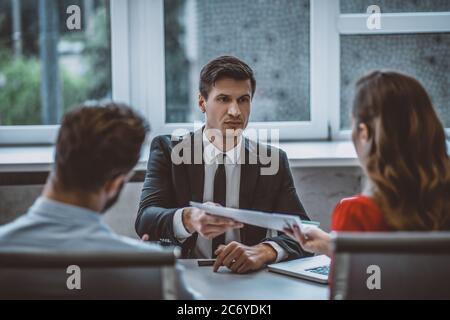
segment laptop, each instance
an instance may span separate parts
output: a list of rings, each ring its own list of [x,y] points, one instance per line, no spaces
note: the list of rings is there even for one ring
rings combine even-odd
[[[272,272],[282,274],[299,278],[316,282],[324,284],[328,284],[328,277],[330,266],[330,258],[324,255],[320,255],[318,256],[304,258],[273,264],[268,266],[268,270]]]

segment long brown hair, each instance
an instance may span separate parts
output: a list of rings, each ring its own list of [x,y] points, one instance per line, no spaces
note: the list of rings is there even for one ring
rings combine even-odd
[[[369,135],[369,144],[364,163],[367,174],[373,185],[374,199],[383,212],[387,226],[393,230],[450,230],[450,162],[447,150],[445,132],[442,124],[438,118],[427,93],[420,83],[412,77],[391,71],[375,71],[358,80],[356,87],[357,91],[353,107],[353,116],[357,127],[362,123],[368,127]]]

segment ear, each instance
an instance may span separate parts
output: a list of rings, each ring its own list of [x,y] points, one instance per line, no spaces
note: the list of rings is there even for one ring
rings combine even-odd
[[[366,145],[369,139],[369,131],[368,126],[364,123],[360,123],[358,126],[358,139],[361,145]]]
[[[198,99],[198,105],[201,112],[204,113],[206,112],[206,99],[201,95],[203,94],[199,94]]]
[[[123,182],[124,183],[125,183],[126,177],[126,175],[120,175],[108,181],[105,185],[104,189],[107,194],[109,198],[116,196]]]

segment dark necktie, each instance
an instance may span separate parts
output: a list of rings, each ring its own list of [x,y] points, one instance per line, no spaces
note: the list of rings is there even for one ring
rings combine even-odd
[[[226,154],[221,154],[223,155],[218,156],[219,163],[215,174],[214,183],[214,202],[226,207],[226,178],[225,165],[224,165]],[[215,252],[219,245],[225,244],[225,232],[212,240],[212,252],[211,256],[214,258],[216,257]]]

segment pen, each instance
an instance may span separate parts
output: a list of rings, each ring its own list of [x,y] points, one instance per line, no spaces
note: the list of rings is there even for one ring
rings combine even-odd
[[[216,260],[214,259],[202,259],[198,260],[198,266],[202,267],[203,266],[213,266]]]

